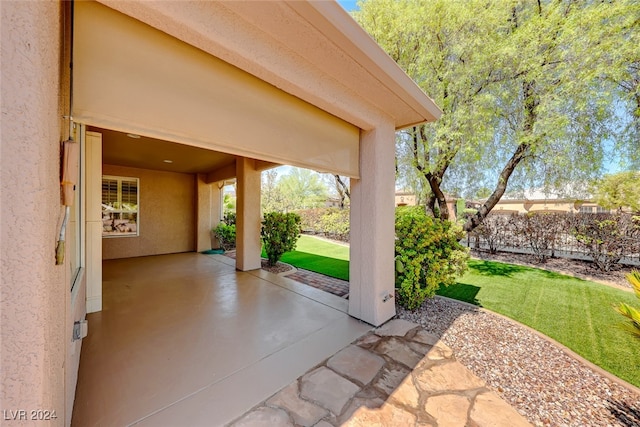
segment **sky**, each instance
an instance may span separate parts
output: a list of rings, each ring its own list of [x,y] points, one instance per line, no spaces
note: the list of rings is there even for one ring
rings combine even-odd
[[[338,3],[346,10],[350,12],[351,11],[358,10],[357,4],[357,0],[338,0]]]

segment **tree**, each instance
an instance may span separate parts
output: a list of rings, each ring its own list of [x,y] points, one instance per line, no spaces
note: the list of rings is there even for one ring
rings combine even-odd
[[[640,172],[629,171],[605,176],[594,185],[594,197],[597,203],[601,206],[608,209],[615,209],[630,208],[635,212],[640,212]]]
[[[262,173],[261,198],[261,204],[262,212],[284,211],[284,198],[280,188],[278,186],[278,173],[276,169],[271,169]]]
[[[283,202],[282,210],[287,211],[297,209],[304,209],[318,207],[324,205],[327,198],[327,189],[322,180],[319,174],[307,169],[296,168],[292,168],[288,175],[281,177],[277,183],[277,190],[282,194]]]
[[[351,200],[350,199],[350,181],[348,177],[342,177],[336,174],[337,175],[332,175],[334,179],[335,189],[338,195],[340,201],[339,206],[340,210],[345,208],[347,199]]]
[[[606,143],[621,123],[611,80],[611,67],[624,67],[632,60],[626,57],[613,61],[610,55],[602,53],[597,39],[627,43],[624,29],[640,18],[637,5],[631,0],[613,1],[615,7],[609,9],[596,2],[579,2],[568,0],[531,2],[418,0],[409,1],[367,0],[355,15],[358,21],[391,56],[436,102],[444,111],[443,117],[434,123],[409,129],[398,136],[398,144],[405,147],[401,151],[425,189],[427,210],[447,220],[449,214],[445,201],[445,192],[456,187],[466,188],[471,192],[489,185],[493,190],[476,214],[471,216],[464,227],[468,231],[478,226],[501,198],[510,183],[560,189],[568,182],[585,181],[599,174]],[[398,171],[404,170],[400,157]]]

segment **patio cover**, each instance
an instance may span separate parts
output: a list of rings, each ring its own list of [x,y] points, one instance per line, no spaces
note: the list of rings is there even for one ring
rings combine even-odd
[[[358,128],[222,60],[128,16],[95,2],[77,2],[75,8],[73,115],[76,122],[158,138],[256,159],[296,165],[358,178],[359,132]]]

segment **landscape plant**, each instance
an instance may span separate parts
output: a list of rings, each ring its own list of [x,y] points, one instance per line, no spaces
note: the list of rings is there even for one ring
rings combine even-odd
[[[473,233],[482,238],[488,245],[490,253],[495,254],[498,250],[506,245],[512,233],[511,224],[513,224],[508,215],[496,214],[491,214],[484,220],[482,224],[473,231]]]
[[[236,225],[234,224],[230,225],[223,221],[221,222],[212,230],[214,235],[217,239],[220,244],[221,248],[226,251],[235,249],[236,245]]]
[[[640,309],[634,307],[628,304],[620,302],[616,308],[619,313],[629,320],[623,324],[623,328],[633,336],[638,339],[640,339]],[[634,270],[626,276],[627,279],[633,288],[637,298],[640,299],[640,271]]]
[[[349,209],[329,208],[315,208],[295,211],[301,216],[301,226],[304,233],[323,235],[332,239],[348,242],[350,229]]]
[[[349,240],[350,225],[349,218],[349,210],[345,209],[329,208],[323,215],[320,222],[321,230],[325,236],[336,240],[347,241]]]
[[[640,252],[640,228],[631,215],[618,212],[612,214],[583,214],[574,216],[574,223],[571,229],[574,236],[581,246],[584,247],[593,260],[596,267],[605,272],[610,271],[613,266],[618,263],[624,255]]]
[[[548,257],[553,256],[558,240],[560,234],[564,228],[566,215],[565,214],[544,212],[532,212],[522,215],[515,215],[511,217],[516,235],[520,235],[525,246],[530,249],[540,264],[546,262]]]
[[[270,212],[265,214],[262,222],[261,233],[261,238],[268,260],[269,266],[274,266],[284,253],[294,250],[301,232],[300,217],[297,213]]]
[[[453,284],[456,278],[463,274],[467,268],[468,250],[458,242],[464,235],[461,227],[451,222],[431,217],[426,214],[423,207],[403,207],[396,210],[395,228],[396,232],[395,249],[396,271],[396,286],[398,302],[404,307],[411,310],[418,308],[426,298],[433,296],[439,287]]]

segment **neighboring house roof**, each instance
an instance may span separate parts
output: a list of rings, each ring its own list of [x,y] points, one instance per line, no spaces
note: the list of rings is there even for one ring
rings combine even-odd
[[[429,97],[398,66],[354,20],[343,8],[333,1],[299,2],[129,2],[102,0],[105,5],[133,17],[231,64],[364,130],[374,129],[381,116],[389,116],[397,129],[440,118],[441,111]]]

